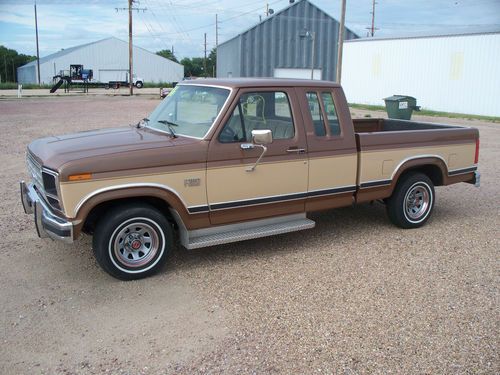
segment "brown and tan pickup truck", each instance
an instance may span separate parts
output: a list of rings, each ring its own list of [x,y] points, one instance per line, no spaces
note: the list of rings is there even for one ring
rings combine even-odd
[[[434,187],[461,182],[479,185],[478,161],[479,132],[473,128],[397,120],[371,119],[352,120],[346,99],[340,86],[332,82],[301,80],[251,79],[212,80],[206,79],[179,84],[151,114],[136,125],[39,139],[28,145],[27,160],[31,183],[21,182],[21,198],[26,213],[33,213],[39,236],[72,242],[83,233],[93,235],[93,250],[98,262],[106,272],[121,279],[135,279],[150,275],[164,264],[176,234],[184,248],[193,249],[312,228],[316,223],[306,217],[307,213],[377,200],[386,204],[389,220],[403,228],[417,228],[428,220],[435,203]]]

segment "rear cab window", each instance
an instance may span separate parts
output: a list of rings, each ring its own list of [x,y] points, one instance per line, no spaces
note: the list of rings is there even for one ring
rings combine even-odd
[[[335,137],[341,135],[341,129],[333,97],[331,92],[318,89],[319,90],[313,90],[306,92],[306,99],[314,130],[314,134],[318,137]]]

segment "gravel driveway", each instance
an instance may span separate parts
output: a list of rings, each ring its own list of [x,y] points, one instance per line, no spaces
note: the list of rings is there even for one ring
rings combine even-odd
[[[71,246],[36,237],[32,218],[22,213],[17,181],[25,177],[25,145],[36,137],[137,122],[152,110],[159,100],[144,97],[79,97],[0,100],[0,152],[2,163],[0,214],[1,257],[0,290],[0,374],[282,374],[500,374],[499,336],[500,160],[500,124],[476,121],[414,116],[418,120],[465,124],[479,127],[481,134],[480,170],[482,174],[481,189],[465,184],[437,188],[437,201],[433,216],[425,227],[407,232],[390,225],[382,204],[364,205],[311,215],[318,225],[313,230],[193,251],[176,248],[170,256],[168,266],[158,275],[141,281],[119,282],[101,271],[91,253],[88,236]],[[365,116],[367,111],[353,110],[355,116]]]

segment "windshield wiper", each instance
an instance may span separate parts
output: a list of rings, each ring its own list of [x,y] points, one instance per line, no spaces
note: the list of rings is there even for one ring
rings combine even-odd
[[[167,120],[158,120],[158,122],[167,126],[173,138],[177,138],[177,136],[174,131],[172,126],[179,126],[178,124],[171,122]]]
[[[143,118],[143,119],[139,121],[136,125],[136,128],[141,128],[141,125],[144,124],[144,126],[147,126],[147,124],[150,120],[147,118]]]

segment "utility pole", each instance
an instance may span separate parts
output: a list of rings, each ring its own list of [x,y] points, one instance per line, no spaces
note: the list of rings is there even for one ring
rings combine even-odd
[[[218,45],[218,28],[219,30],[218,23],[218,14],[216,14],[215,17],[215,44],[217,48]]]
[[[345,20],[346,4],[346,0],[342,0],[341,15],[341,19],[339,27],[338,53],[337,60],[336,78],[336,82],[339,84],[341,83],[342,63],[343,46],[344,32]]]
[[[379,30],[375,27],[375,5],[378,3],[374,0],[372,0],[372,10],[371,15],[372,13],[372,18],[371,27],[367,27],[368,31],[369,29],[369,33],[373,38],[375,30]]]
[[[207,59],[207,33],[204,33],[204,64],[203,62],[204,68],[204,72],[206,78],[208,76],[207,71],[207,63],[206,65]]]
[[[215,56],[215,60],[213,68],[213,77],[216,77],[216,67],[218,55],[218,28],[219,30],[218,23],[218,14],[216,14],[215,17]]]
[[[131,5],[137,0],[128,0],[128,8],[115,8],[117,12],[120,10],[128,10],[129,20],[129,86],[130,92],[131,97],[133,94],[133,82],[134,84],[133,75],[133,41],[132,34],[133,36],[132,27],[133,23],[132,16],[132,10],[140,11],[142,10],[143,12],[147,10],[147,8],[135,8]]]
[[[39,86],[41,82],[40,77],[40,67],[39,48],[38,34],[37,19],[37,13],[36,2],[35,0],[34,6],[35,20],[36,38],[37,59],[37,65],[38,81]]]
[[[129,88],[130,96],[133,96],[133,48],[132,27],[132,4],[133,0],[128,0],[129,25]]]
[[[14,61],[13,59],[11,60],[12,64],[12,70],[13,78],[13,82],[16,82],[15,67]]]
[[[8,82],[7,70],[7,66],[6,55],[4,55],[4,66],[5,78],[5,82]]]
[[[316,32],[311,32],[312,44],[312,53],[311,72],[311,80],[315,79],[314,78],[314,73],[315,55],[315,48],[316,36]]]

